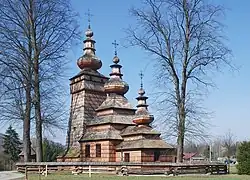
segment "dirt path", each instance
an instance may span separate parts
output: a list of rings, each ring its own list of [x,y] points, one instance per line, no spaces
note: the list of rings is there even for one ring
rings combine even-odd
[[[16,171],[0,171],[0,180],[12,180],[24,177],[24,175],[19,173]]]

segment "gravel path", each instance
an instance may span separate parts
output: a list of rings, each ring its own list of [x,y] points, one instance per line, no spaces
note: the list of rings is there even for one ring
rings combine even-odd
[[[24,175],[19,173],[16,171],[0,171],[0,180],[12,180],[24,177]]]

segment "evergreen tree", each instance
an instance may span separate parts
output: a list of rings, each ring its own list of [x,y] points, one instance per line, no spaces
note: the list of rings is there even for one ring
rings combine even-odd
[[[8,155],[12,161],[16,162],[19,158],[19,154],[21,151],[21,146],[20,148],[21,143],[19,139],[19,136],[17,132],[11,127],[13,126],[9,126],[9,128],[7,129],[5,134],[3,138],[3,143],[4,153]]]
[[[250,142],[247,142],[245,141],[241,143],[238,148],[237,157],[238,165],[237,163],[238,174],[245,174],[250,175]]]

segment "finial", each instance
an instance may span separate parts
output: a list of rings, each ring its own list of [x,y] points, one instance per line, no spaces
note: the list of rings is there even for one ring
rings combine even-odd
[[[117,46],[119,45],[116,41],[115,39],[113,43],[112,43],[114,46],[115,52],[115,56],[117,56]]]
[[[88,18],[88,27],[90,30],[90,25],[91,19],[90,19],[92,15],[93,17],[93,14],[91,14],[89,9],[88,8],[88,13],[85,13],[85,14]]]
[[[141,89],[143,89],[143,79],[144,75],[142,71],[141,71],[139,75],[141,80]]]
[[[142,96],[145,94],[145,90],[143,88],[143,79],[144,75],[142,71],[141,71],[139,75],[141,80],[141,86],[138,93],[141,97]]]

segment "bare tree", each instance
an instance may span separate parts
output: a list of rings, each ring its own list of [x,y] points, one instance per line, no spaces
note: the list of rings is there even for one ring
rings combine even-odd
[[[1,49],[0,50],[9,57],[8,61],[12,63],[16,60],[22,51],[31,53],[26,57],[30,63],[28,67],[30,68],[31,74],[30,78],[26,84],[21,87],[26,87],[30,84],[30,94],[33,111],[30,112],[34,115],[36,130],[36,153],[37,161],[42,161],[42,124],[47,123],[55,125],[56,119],[60,118],[60,114],[62,114],[62,102],[58,103],[48,103],[52,101],[59,102],[59,98],[55,95],[59,95],[60,85],[63,70],[67,62],[65,58],[66,52],[70,47],[72,42],[78,35],[78,27],[75,20],[76,14],[72,11],[69,0],[3,0],[0,4],[0,14],[3,20],[2,22],[1,33],[3,38],[0,45]],[[16,59],[13,59],[12,51],[8,51],[6,45],[8,43],[12,46],[18,46],[15,50]],[[15,61],[15,63],[20,64],[19,71],[21,73],[27,69],[21,62]],[[23,82],[24,77],[19,79]],[[28,119],[32,118],[31,113]],[[12,69],[8,63],[8,67],[12,70]],[[25,102],[27,102],[27,97],[25,97]],[[56,89],[55,85],[59,85]],[[5,73],[3,77],[7,75]]]
[[[227,158],[229,158],[234,155],[236,155],[236,139],[234,135],[231,131],[232,130],[228,130],[224,136],[222,138],[222,145],[224,149],[225,149],[224,154]]]
[[[219,20],[223,12],[223,7],[215,4],[210,4],[204,0],[144,0],[142,8],[132,8],[131,12],[137,21],[136,28],[129,28],[128,31],[129,37],[128,37],[130,45],[139,46],[151,55],[155,60],[156,75],[161,89],[163,89],[161,97],[161,103],[165,104],[161,107],[162,112],[161,123],[165,122],[169,128],[164,130],[166,133],[169,129],[173,129],[177,138],[177,162],[183,162],[183,150],[185,135],[189,134],[198,137],[204,135],[205,126],[203,117],[208,115],[198,103],[196,99],[200,100],[205,90],[214,84],[211,78],[220,68],[225,66],[225,64],[230,65],[230,51],[224,43],[223,30],[223,26]]]
[[[9,121],[13,120],[18,121],[23,121],[23,137],[24,157],[24,161],[29,161],[30,151],[30,120],[32,104],[32,62],[31,58],[32,52],[30,40],[30,35],[25,23],[18,25],[18,22],[26,22],[27,20],[25,16],[19,17],[23,9],[18,6],[17,2],[10,3],[9,1],[0,1],[0,15],[2,18],[0,22],[0,49],[1,53],[0,60],[1,65],[0,69],[1,87],[1,120]],[[15,8],[20,11],[11,11]]]

